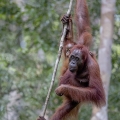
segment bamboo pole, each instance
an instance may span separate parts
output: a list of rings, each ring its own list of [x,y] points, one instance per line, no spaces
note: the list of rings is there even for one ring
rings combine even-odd
[[[59,62],[61,57],[63,46],[64,40],[66,35],[67,29],[66,31],[67,27],[67,24],[65,24],[63,29],[63,33],[61,38],[60,43],[58,54],[55,65],[53,73],[50,87],[48,92],[44,106],[42,117],[43,116],[44,118],[46,111],[49,100],[51,92],[55,79],[55,78],[57,71]],[[72,7],[73,0],[70,0],[69,8],[68,9],[67,14],[69,17]]]

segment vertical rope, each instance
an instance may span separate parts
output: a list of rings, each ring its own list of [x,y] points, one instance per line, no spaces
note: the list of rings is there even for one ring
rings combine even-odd
[[[44,118],[46,111],[49,100],[51,92],[55,79],[55,78],[57,71],[59,62],[61,57],[63,46],[64,41],[66,34],[67,30],[66,32],[67,27],[67,23],[66,25],[64,25],[63,33],[61,38],[60,43],[58,54],[55,64],[54,70],[53,73],[50,87],[48,92],[44,106],[42,117],[43,116]],[[72,7],[73,0],[70,0],[69,8],[68,9],[67,14],[69,17]]]

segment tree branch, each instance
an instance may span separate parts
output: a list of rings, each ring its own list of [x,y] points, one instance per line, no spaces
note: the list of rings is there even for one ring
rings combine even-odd
[[[55,78],[57,71],[59,62],[61,57],[63,46],[64,40],[66,35],[67,29],[66,31],[67,27],[67,24],[64,25],[63,33],[61,38],[60,43],[58,54],[55,65],[53,73],[50,87],[47,95],[46,100],[44,106],[43,113],[42,117],[43,115],[43,118],[46,112],[46,110],[50,96],[51,92],[55,79]],[[73,0],[70,0],[69,8],[67,12],[68,17],[69,16],[71,11],[72,7]]]

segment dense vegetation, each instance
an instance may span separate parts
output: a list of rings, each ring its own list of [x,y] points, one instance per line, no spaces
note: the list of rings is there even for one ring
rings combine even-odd
[[[55,60],[57,55],[58,48],[61,35],[62,26],[60,22],[60,17],[67,12],[68,5],[68,1],[64,0],[26,0],[23,2],[19,2],[15,0],[7,1],[9,0],[0,0],[0,117],[2,120],[6,120],[11,111],[13,112],[15,117],[19,120],[24,120],[28,119],[31,120],[35,120],[40,113],[45,100],[50,83]],[[109,120],[119,120],[120,118],[120,71],[120,40],[119,42],[120,34],[120,1],[117,1],[116,8],[116,12],[114,26],[114,37],[112,53],[112,74],[110,87],[109,94],[109,101],[108,110]],[[92,49],[94,51],[97,53],[99,44],[100,10],[100,1],[94,1],[88,0],[90,10],[91,22],[92,30],[94,38],[93,39],[94,43]],[[55,108],[57,107],[61,100],[52,92],[48,107],[47,115],[51,115]],[[91,107],[85,105],[81,110],[80,116],[81,120],[89,120],[91,115]],[[53,90],[57,84],[57,79],[55,83]],[[18,2],[12,2],[16,1]]]

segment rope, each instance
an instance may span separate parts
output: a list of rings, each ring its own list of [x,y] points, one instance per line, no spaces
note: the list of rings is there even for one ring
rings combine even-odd
[[[65,24],[63,29],[63,33],[61,38],[60,43],[58,54],[55,65],[53,73],[50,87],[48,92],[44,106],[43,112],[42,116],[44,117],[46,112],[47,107],[50,97],[51,92],[55,79],[58,67],[59,62],[61,57],[63,46],[64,41],[66,34],[67,30],[66,32],[67,26],[67,24]],[[69,17],[72,7],[73,0],[70,0],[69,8],[68,9],[67,14]]]

